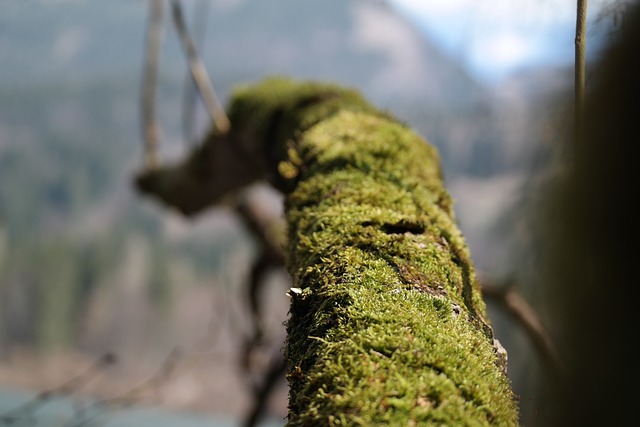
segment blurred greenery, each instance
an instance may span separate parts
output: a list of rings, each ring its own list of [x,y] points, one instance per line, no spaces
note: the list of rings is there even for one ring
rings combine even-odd
[[[118,335],[133,335],[146,346],[146,336],[170,335],[165,322],[180,300],[188,312],[203,294],[196,292],[181,300],[181,292],[214,282],[226,291],[241,280],[253,251],[252,241],[224,207],[189,222],[135,194],[130,181],[142,159],[139,114],[140,71],[143,60],[147,3],[120,0],[111,2],[35,2],[3,2],[0,17],[0,349],[0,358],[17,346],[33,346],[42,353],[55,349],[75,347],[98,354],[119,346]],[[357,45],[354,35],[357,13],[370,13],[373,7],[391,13],[381,2],[256,0],[241,2],[211,2],[220,6],[211,14],[203,58],[213,75],[216,91],[224,97],[233,85],[276,74],[333,81],[360,89],[375,104],[404,120],[440,149],[447,186],[461,175],[476,182],[502,175],[526,175],[529,168],[548,162],[540,147],[540,127],[549,113],[545,96],[564,84],[565,73],[537,78],[520,99],[501,98],[469,77],[463,69],[414,33],[405,40],[427,66],[411,90],[380,80],[395,63],[398,46]],[[157,109],[167,155],[182,152],[180,129],[185,63],[173,33],[169,29],[162,58]],[[507,235],[519,218],[493,218],[496,229],[473,230],[473,221],[461,224],[480,268],[514,269],[492,247],[488,233]],[[505,327],[501,339],[517,362],[519,342],[509,348],[510,333]],[[181,329],[185,324],[176,322],[174,338],[201,332]],[[467,209],[475,219],[484,215],[472,206]],[[197,313],[204,324],[208,313]],[[68,55],[63,42],[71,40]],[[527,359],[525,374],[532,373]],[[528,347],[523,357],[532,358]]]
[[[202,277],[220,272],[225,242],[239,237],[234,233],[216,243],[184,240],[170,242],[164,231],[166,213],[152,205],[137,200],[128,182],[134,172],[139,142],[131,139],[131,131],[138,125],[131,94],[138,87],[133,79],[99,79],[81,84],[54,82],[22,87],[0,88],[0,105],[10,107],[3,110],[0,152],[0,223],[2,238],[0,245],[1,341],[5,349],[16,344],[34,345],[42,350],[75,345],[82,335],[83,321],[90,300],[100,286],[117,287],[117,271],[125,263],[127,242],[133,234],[142,239],[149,250],[143,285],[154,307],[166,314],[170,306],[172,277],[169,273],[172,262],[188,262]]]

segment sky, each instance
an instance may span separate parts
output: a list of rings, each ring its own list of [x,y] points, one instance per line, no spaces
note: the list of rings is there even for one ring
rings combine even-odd
[[[573,61],[576,11],[576,0],[492,0],[488,1],[468,0],[391,0],[390,3],[417,25],[434,42],[444,51],[463,63],[475,77],[486,83],[496,83],[518,69],[541,65],[571,65]],[[618,0],[591,0],[589,4],[588,15],[589,21],[588,34],[597,34],[603,20],[597,20],[603,10]]]

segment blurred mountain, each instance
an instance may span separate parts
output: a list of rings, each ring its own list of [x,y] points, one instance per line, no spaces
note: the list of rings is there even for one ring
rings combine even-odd
[[[232,86],[275,74],[337,82],[360,89],[376,104],[391,111],[417,128],[432,142],[443,149],[446,169],[467,166],[450,163],[441,129],[443,117],[456,118],[461,115],[472,118],[487,105],[487,91],[470,77],[463,69],[433,46],[405,19],[383,4],[364,0],[344,0],[312,1],[275,0],[267,3],[254,0],[215,0],[204,9],[197,1],[186,2],[185,14],[192,22],[204,13],[207,19],[206,36],[202,42],[202,55],[219,94],[225,99]],[[118,0],[110,2],[94,2],[63,0],[43,0],[3,5],[3,14],[0,18],[0,56],[3,60],[1,88],[24,88],[28,92],[41,92],[46,88],[70,86],[86,93],[93,90],[122,91],[128,95],[114,110],[119,128],[130,132],[133,146],[137,140],[137,107],[145,38],[147,3],[143,1]],[[161,67],[160,119],[165,129],[167,145],[180,140],[180,111],[186,74],[185,61],[172,27],[170,17],[166,16],[165,42]],[[6,126],[7,116],[0,116],[0,126]],[[206,130],[206,124],[200,126],[200,133]]]
[[[55,348],[71,348],[92,356],[112,350],[130,362],[118,372],[125,380],[149,371],[175,346],[199,349],[201,355],[219,355],[203,362],[207,374],[189,372],[188,387],[174,384],[164,394],[183,407],[205,407],[237,414],[246,410],[251,394],[237,365],[240,349],[249,332],[244,284],[257,246],[229,207],[216,207],[203,216],[189,221],[134,194],[130,180],[142,161],[139,104],[148,1],[27,0],[3,2],[0,17],[0,360],[0,382],[34,386],[19,375],[36,372],[13,352],[22,345],[44,353]],[[217,92],[225,100],[233,86],[276,74],[335,82],[359,88],[370,100],[408,123],[440,149],[446,178],[456,200],[461,225],[479,265],[489,269],[508,262],[488,235],[527,175],[532,153],[536,153],[538,129],[544,118],[543,97],[531,103],[529,97],[548,82],[547,76],[524,92],[525,80],[505,87],[503,92],[491,91],[474,81],[461,66],[439,51],[404,19],[382,2],[359,0],[212,0],[205,2],[183,2],[189,23],[204,16],[208,25],[201,51]],[[158,101],[164,155],[167,159],[182,156],[189,148],[182,134],[182,102],[188,71],[167,11]],[[278,348],[288,303],[282,290],[288,279],[269,273],[264,297],[274,347]],[[277,217],[280,198],[259,186],[251,193]],[[42,374],[49,382],[73,376],[54,365],[55,376]],[[200,107],[196,132],[203,135],[209,124]],[[271,411],[279,417],[285,405],[280,398]],[[213,339],[215,349],[199,347]]]
[[[184,2],[187,19],[204,10],[208,21],[203,56],[221,92],[226,93],[229,85],[273,74],[284,74],[297,77],[330,80],[356,86],[376,98],[403,98],[434,105],[456,103],[462,105],[476,102],[483,91],[459,66],[447,59],[394,11],[382,4],[361,0],[328,0],[321,3],[311,1],[275,0],[267,3],[254,0],[215,0],[204,9],[195,2]],[[90,80],[138,77],[143,53],[146,19],[146,2],[122,0],[107,2],[65,1],[47,1],[11,2],[3,5],[0,52],[3,59],[3,86],[51,81],[72,81],[79,86]],[[185,63],[176,43],[176,38],[167,15],[166,47],[162,67],[163,75],[182,78]]]

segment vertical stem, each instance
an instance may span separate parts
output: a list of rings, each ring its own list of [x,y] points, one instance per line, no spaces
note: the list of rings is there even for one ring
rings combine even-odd
[[[194,81],[201,95],[209,114],[217,129],[221,133],[227,133],[230,127],[230,123],[223,108],[218,101],[217,97],[203,63],[199,56],[195,45],[188,33],[180,5],[179,0],[172,0],[173,20],[183,48],[187,57],[191,73]]]
[[[196,124],[196,114],[197,88],[189,71],[185,84],[183,103],[183,136],[187,145],[192,147],[194,144],[194,131]],[[195,7],[194,16],[194,40],[197,48],[201,50],[204,40],[210,2],[209,0],[200,0]]]
[[[158,65],[160,53],[160,46],[163,38],[162,23],[164,11],[163,0],[149,0],[149,18],[147,30],[146,55],[143,71],[143,77],[141,99],[141,106],[142,126],[144,146],[144,167],[149,170],[155,168],[158,163],[159,127],[156,118],[156,94],[158,75]]]
[[[575,43],[575,141],[574,150],[576,153],[583,138],[583,123],[585,91],[585,74],[586,64],[585,66],[586,35],[587,0],[577,0],[576,28]]]

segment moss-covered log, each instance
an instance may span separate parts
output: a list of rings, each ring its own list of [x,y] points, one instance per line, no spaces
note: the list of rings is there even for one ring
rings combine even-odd
[[[454,220],[451,200],[443,185],[437,151],[407,127],[367,103],[358,93],[333,86],[273,79],[236,91],[228,110],[233,129],[226,136],[214,135],[204,145],[227,144],[243,154],[226,160],[227,167],[234,161],[253,166],[251,178],[263,176],[286,194],[285,209],[288,226],[287,267],[293,278],[285,355],[289,363],[290,407],[288,422],[290,426],[350,425],[517,425],[517,406],[505,372],[506,357],[492,335],[466,244]],[[162,169],[140,177],[142,187],[172,205],[172,191],[180,201],[185,191],[168,186]],[[202,166],[194,173],[192,159],[170,170],[173,175],[202,177],[175,182],[190,182],[198,188],[211,188],[218,172]],[[187,213],[195,212],[224,194],[222,190],[199,201],[197,209],[179,209]],[[246,177],[237,186],[244,185],[250,178]]]

